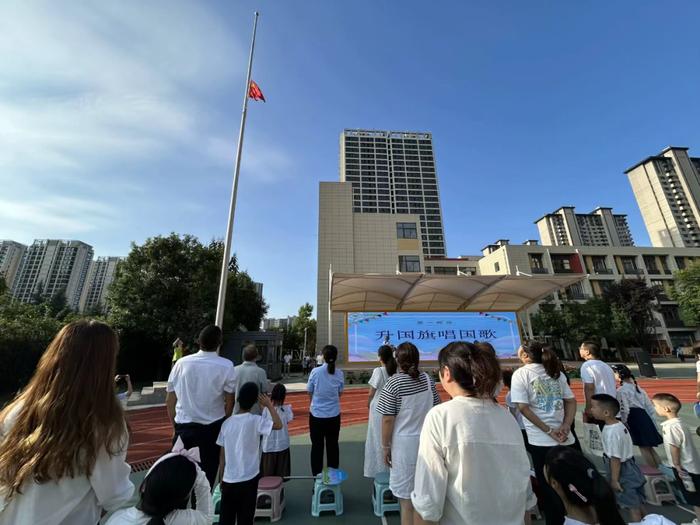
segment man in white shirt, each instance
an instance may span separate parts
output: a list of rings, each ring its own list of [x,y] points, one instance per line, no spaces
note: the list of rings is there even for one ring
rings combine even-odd
[[[283,356],[284,366],[284,373],[288,378],[290,375],[292,357],[291,354],[288,352]]]
[[[579,348],[579,352],[584,362],[580,369],[581,380],[584,384],[585,406],[583,417],[584,423],[591,423],[598,424],[602,432],[605,423],[596,419],[590,414],[592,397],[599,394],[606,394],[616,398],[617,384],[614,373],[611,367],[601,360],[601,353],[600,348],[596,343],[588,341],[584,341]]]
[[[256,362],[258,355],[257,349],[254,344],[249,344],[243,350],[243,357],[244,361],[242,364],[235,367],[236,377],[236,398],[241,388],[245,384],[251,382],[257,385],[260,393],[265,394],[270,392],[269,382],[265,370],[258,366]],[[250,410],[250,414],[259,415],[262,413],[259,403],[255,402]],[[240,408],[238,402],[235,403],[234,413],[239,413]]]
[[[166,403],[168,414],[174,428],[174,442],[179,435],[186,448],[199,447],[202,469],[206,474],[211,487],[214,487],[219,463],[220,449],[216,442],[224,419],[232,414],[235,400],[235,369],[231,361],[218,355],[218,350],[222,343],[222,330],[214,325],[209,325],[202,330],[199,336],[200,351],[195,354],[181,358],[174,365],[168,378]]]

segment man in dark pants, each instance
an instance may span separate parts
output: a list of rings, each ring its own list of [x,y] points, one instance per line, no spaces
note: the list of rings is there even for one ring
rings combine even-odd
[[[174,365],[168,378],[166,403],[168,414],[174,429],[173,442],[180,436],[186,448],[199,447],[202,469],[205,473],[213,490],[219,465],[220,449],[216,442],[222,424],[225,418],[231,415],[235,400],[235,372],[233,364],[230,360],[220,357],[217,352],[222,343],[222,333],[220,328],[210,324],[201,331],[198,341],[201,350],[195,354],[181,358]]]

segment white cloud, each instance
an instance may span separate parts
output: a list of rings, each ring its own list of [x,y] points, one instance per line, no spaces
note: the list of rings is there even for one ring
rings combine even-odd
[[[276,183],[291,177],[291,173],[294,163],[292,158],[283,150],[265,141],[249,138],[245,138],[241,170],[241,175],[251,179],[255,182],[265,184]],[[236,145],[237,136],[227,140],[220,137],[215,137],[208,140],[206,148],[209,155],[219,164],[223,166],[230,166],[232,171],[235,163]]]

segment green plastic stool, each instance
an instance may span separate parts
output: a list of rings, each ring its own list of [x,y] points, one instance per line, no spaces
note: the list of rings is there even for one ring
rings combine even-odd
[[[220,485],[217,485],[212,495],[212,498],[214,510],[214,515],[213,524],[219,524],[219,519],[221,500],[221,494]]]

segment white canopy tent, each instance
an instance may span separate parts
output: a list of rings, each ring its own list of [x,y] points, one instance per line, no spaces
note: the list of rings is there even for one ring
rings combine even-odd
[[[524,276],[503,275],[462,276],[422,274],[397,274],[393,275],[332,273],[330,282],[329,329],[331,312],[392,312],[409,311],[414,312],[507,311],[520,313],[557,290],[570,286],[585,279],[586,274],[568,274]]]

